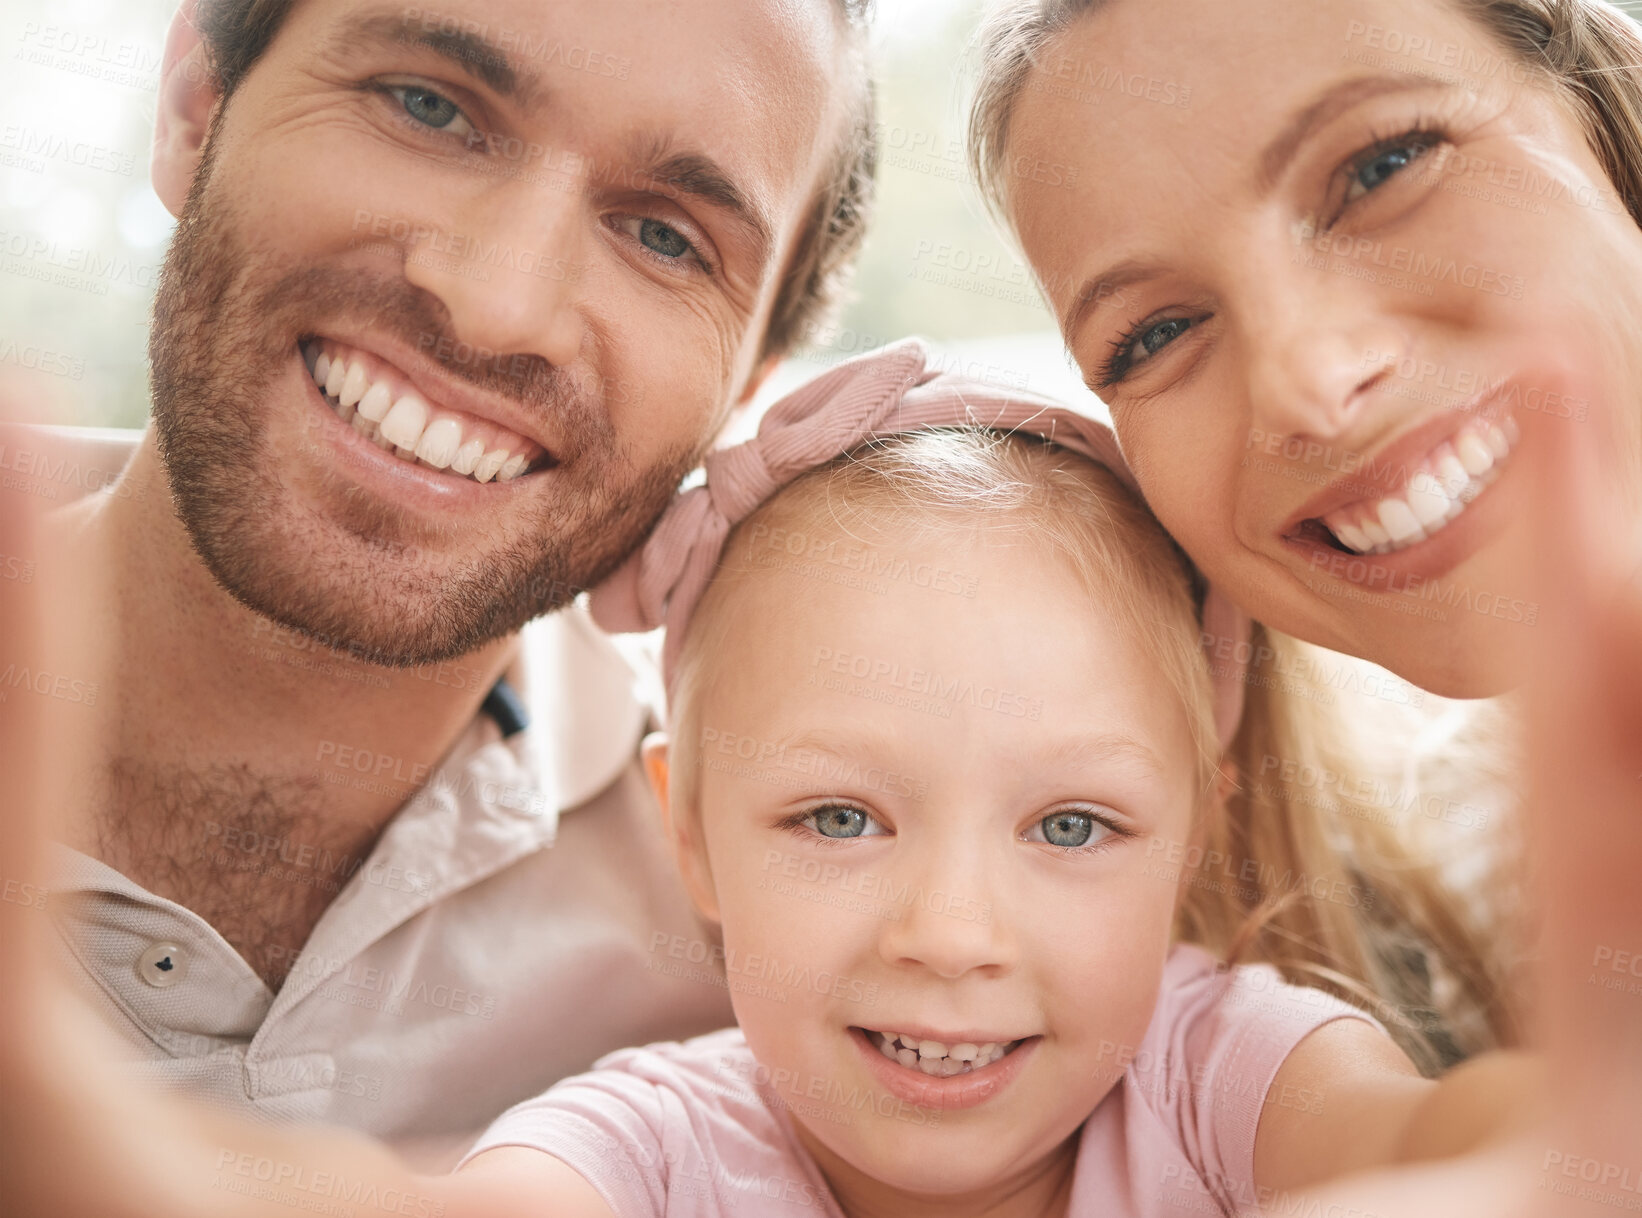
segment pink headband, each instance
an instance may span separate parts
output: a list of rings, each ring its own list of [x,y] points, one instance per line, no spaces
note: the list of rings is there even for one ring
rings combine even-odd
[[[791,481],[876,437],[924,429],[967,425],[1040,436],[1103,464],[1139,496],[1139,488],[1122,456],[1114,433],[1098,419],[1047,399],[932,370],[922,341],[908,339],[836,366],[776,403],[764,416],[755,439],[707,455],[705,484],[684,492],[669,507],[646,543],[592,593],[591,610],[598,624],[612,632],[640,632],[666,626],[662,666],[669,693],[688,620],[715,572],[729,530]],[[1223,748],[1230,742],[1242,715],[1250,625],[1248,617],[1210,585],[1202,609],[1202,637],[1214,683],[1216,728]]]

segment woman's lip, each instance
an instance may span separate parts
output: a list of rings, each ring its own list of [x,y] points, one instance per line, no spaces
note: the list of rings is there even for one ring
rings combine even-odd
[[[1510,387],[1507,382],[1462,405],[1442,411],[1371,455],[1347,449],[1346,456],[1355,459],[1353,470],[1336,479],[1293,514],[1279,532],[1285,541],[1291,540],[1306,521],[1324,517],[1349,506],[1402,494],[1420,464],[1446,441],[1457,435],[1469,422],[1486,419],[1498,422],[1505,412],[1501,406]],[[1297,470],[1305,468],[1303,461],[1294,463]]]
[[[1509,525],[1512,517],[1513,475],[1516,462],[1508,462],[1497,479],[1486,487],[1460,515],[1430,538],[1385,555],[1356,555],[1343,552],[1309,537],[1287,536],[1281,540],[1286,550],[1305,559],[1307,571],[1315,577],[1330,577],[1374,591],[1406,594],[1417,589],[1411,581],[1429,582],[1446,575],[1474,554],[1497,540]]]
[[[942,1078],[925,1075],[886,1058],[862,1028],[852,1026],[847,1032],[866,1061],[867,1068],[886,1090],[908,1104],[938,1111],[951,1111],[975,1107],[994,1097],[1020,1073],[1042,1040],[1041,1035],[1025,1039],[1011,1052],[989,1066],[963,1074]]]
[[[321,441],[337,454],[347,476],[403,502],[443,513],[494,504],[511,495],[542,471],[524,474],[506,483],[482,483],[417,465],[383,450],[341,420],[320,391],[297,348],[292,357],[308,400],[319,418],[308,417],[314,439]]]

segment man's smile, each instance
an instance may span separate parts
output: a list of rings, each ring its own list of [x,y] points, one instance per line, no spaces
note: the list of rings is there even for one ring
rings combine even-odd
[[[553,464],[543,446],[495,422],[431,401],[411,386],[407,377],[381,358],[332,339],[316,338],[302,343],[304,361],[325,399],[339,418],[371,442],[405,460],[481,483],[511,480],[528,471]]]

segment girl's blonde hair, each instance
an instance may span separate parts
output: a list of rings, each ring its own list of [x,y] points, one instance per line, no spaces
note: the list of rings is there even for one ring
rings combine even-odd
[[[1104,467],[1037,438],[958,428],[912,433],[877,441],[795,480],[731,532],[716,576],[693,616],[680,655],[672,699],[671,798],[681,817],[698,817],[703,711],[714,657],[740,621],[732,606],[736,588],[773,566],[756,541],[784,529],[814,540],[832,535],[890,554],[910,538],[985,535],[1063,559],[1097,604],[1158,667],[1185,710],[1195,746],[1201,812],[1191,848],[1183,851],[1178,935],[1235,962],[1268,961],[1291,980],[1318,986],[1362,1005],[1378,1016],[1421,1067],[1431,1071],[1473,1050],[1515,1040],[1515,1021],[1505,1005],[1508,967],[1495,959],[1465,910],[1402,831],[1405,819],[1388,815],[1381,793],[1400,789],[1401,773],[1375,776],[1351,757],[1323,702],[1303,689],[1286,657],[1298,645],[1257,629],[1244,721],[1226,757],[1244,781],[1223,801],[1210,797],[1220,780],[1222,757],[1215,731],[1209,662],[1200,643],[1200,587],[1189,563],[1147,508]],[[1293,777],[1306,772],[1352,776],[1323,786]],[[1274,757],[1286,781],[1268,781]]]

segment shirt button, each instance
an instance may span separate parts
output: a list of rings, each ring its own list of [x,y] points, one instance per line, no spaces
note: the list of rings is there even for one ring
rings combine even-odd
[[[178,946],[172,943],[158,943],[151,946],[138,960],[136,970],[143,981],[156,988],[168,988],[183,980],[187,973],[187,958]]]

